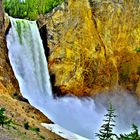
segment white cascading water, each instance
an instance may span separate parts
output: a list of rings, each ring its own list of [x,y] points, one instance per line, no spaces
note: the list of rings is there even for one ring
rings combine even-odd
[[[31,104],[42,112],[47,116],[54,122],[67,129],[71,131],[89,139],[96,139],[95,133],[99,131],[108,104],[108,101],[112,102],[113,106],[117,109],[116,112],[118,116],[116,120],[118,122],[116,123],[117,127],[116,132],[125,132],[130,130],[131,124],[136,122],[136,124],[140,126],[140,120],[139,122],[140,114],[140,108],[136,99],[132,96],[123,91],[107,95],[97,95],[94,99],[88,98],[82,98],[80,99],[76,97],[63,97],[54,99],[52,93],[49,74],[47,66],[47,61],[45,55],[44,50],[38,29],[35,21],[31,21],[16,19],[10,17],[11,23],[11,27],[7,36],[7,44],[9,52],[9,58],[16,77],[19,83],[20,89],[23,96],[28,99]]]

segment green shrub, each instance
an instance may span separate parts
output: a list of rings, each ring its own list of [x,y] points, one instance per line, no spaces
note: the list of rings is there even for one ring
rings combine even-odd
[[[4,115],[5,109],[6,108],[0,108],[0,124],[3,128],[3,126],[7,117]]]
[[[29,129],[36,132],[40,132],[40,129],[35,127]]]
[[[24,124],[24,128],[28,130],[30,127],[28,122],[25,122]]]
[[[36,127],[31,127],[28,122],[25,122],[24,124],[24,128],[27,130],[35,131],[36,133],[40,132],[40,129]]]
[[[7,110],[4,108],[0,108],[0,125],[3,127],[5,125],[9,127],[10,127],[11,123],[13,122],[12,119],[8,119],[5,115],[4,112]]]
[[[45,14],[52,10],[55,7],[59,4],[63,2],[65,0],[26,0],[22,2],[19,1],[21,0],[3,0],[3,4],[5,11],[6,12],[11,16],[13,17],[29,19],[30,20],[35,20],[38,16],[40,14]]]

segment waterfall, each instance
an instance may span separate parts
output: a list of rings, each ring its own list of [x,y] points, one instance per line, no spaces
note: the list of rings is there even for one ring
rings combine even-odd
[[[114,93],[110,95],[103,95],[105,96],[99,95],[93,99],[89,98],[66,97],[58,98],[54,99],[52,93],[49,74],[47,66],[47,62],[39,32],[35,21],[31,21],[16,19],[10,17],[11,23],[11,27],[7,36],[7,44],[9,52],[9,59],[16,77],[19,83],[20,89],[23,96],[28,99],[31,104],[42,112],[47,116],[54,122],[71,131],[85,137],[89,139],[93,139],[95,133],[99,131],[104,115],[106,111],[108,101],[112,102],[114,107],[117,109],[118,116],[117,120],[117,124],[118,132],[124,132],[124,130],[129,130],[133,122],[138,122],[135,124],[140,124],[139,118],[140,116],[140,108],[137,104],[136,100],[133,96],[129,96],[128,94],[123,91],[117,91],[120,93]]]
[[[49,75],[45,56],[41,38],[35,21],[30,21],[18,19],[10,18],[12,28],[11,28],[8,37],[7,35],[7,40],[9,40],[7,43],[8,48],[10,53],[9,52],[9,57],[14,70],[16,76],[21,88],[21,91],[26,98],[29,98],[28,93],[28,92],[32,92],[37,98],[38,99],[39,94],[46,96],[52,96],[52,92],[51,87],[49,80],[50,79]]]

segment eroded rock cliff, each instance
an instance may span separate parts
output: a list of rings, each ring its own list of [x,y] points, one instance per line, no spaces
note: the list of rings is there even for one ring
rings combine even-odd
[[[44,25],[46,25],[47,31],[47,38],[48,46],[50,50],[49,58],[49,68],[50,72],[53,76],[53,81],[54,85],[57,89],[57,93],[59,91],[64,94],[67,93],[71,93],[77,95],[89,95],[104,91],[113,89],[115,87],[122,87],[133,92],[137,92],[137,94],[140,94],[140,82],[139,78],[140,72],[140,16],[140,1],[129,1],[123,0],[119,1],[105,0],[100,1],[96,0],[67,0],[60,6],[56,8],[50,13],[46,16],[40,18],[39,21],[40,28]]]
[[[19,91],[18,83],[11,68],[10,63],[8,57],[7,47],[6,46],[5,33],[4,16],[4,12],[2,8],[2,3],[0,0],[0,94],[9,94],[11,95],[17,93],[17,94],[21,93]]]

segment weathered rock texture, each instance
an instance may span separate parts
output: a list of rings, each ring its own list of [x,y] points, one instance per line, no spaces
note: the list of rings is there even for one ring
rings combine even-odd
[[[12,94],[16,93],[20,94],[18,84],[16,79],[11,68],[10,63],[8,57],[7,47],[6,46],[5,33],[4,16],[4,12],[2,8],[2,4],[1,0],[0,1],[0,94],[8,94],[12,95]]]
[[[53,82],[55,87],[63,94],[67,93],[71,93],[77,95],[88,95],[93,94],[104,91],[113,89],[115,87],[122,87],[138,94],[140,94],[140,82],[139,78],[140,74],[140,1],[130,1],[124,0],[118,1],[114,0],[101,0],[103,1],[95,0],[68,0],[59,7],[56,8],[49,14],[43,19],[43,16],[39,21],[40,29],[42,25],[46,25],[47,30],[47,34],[48,46],[50,50],[49,59],[49,68],[50,72],[53,76]]]

